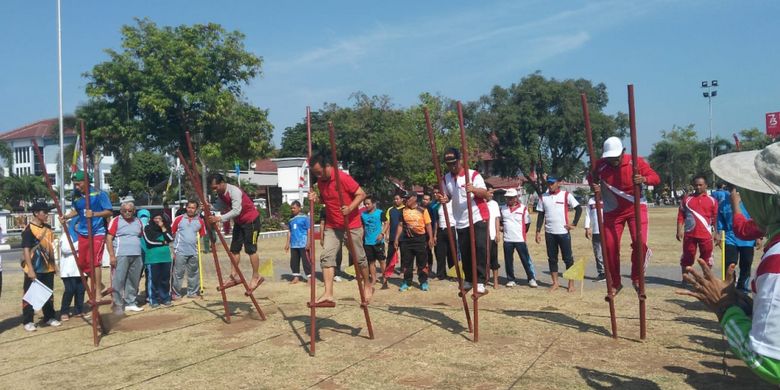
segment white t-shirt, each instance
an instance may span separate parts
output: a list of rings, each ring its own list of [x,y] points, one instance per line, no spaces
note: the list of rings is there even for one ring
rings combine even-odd
[[[79,277],[80,275],[75,256],[71,253],[71,248],[66,237],[60,237],[60,251],[59,264],[60,276],[61,278],[70,277]],[[78,250],[78,241],[74,239],[73,244],[77,252]]]
[[[489,230],[490,240],[496,240],[496,219],[500,219],[501,215],[500,210],[498,203],[494,200],[491,200],[487,202],[489,214]]]
[[[457,229],[469,228],[469,221],[468,208],[466,202],[465,179],[465,175],[459,174],[454,180],[451,173],[447,173],[444,178],[444,188],[447,196],[451,199],[452,211],[456,221],[455,225]],[[486,201],[473,195],[471,204],[473,223],[487,220],[489,217],[489,212]],[[477,171],[469,170],[470,180],[474,188],[487,189],[483,178]]]
[[[556,194],[550,194],[549,190],[542,195],[537,205],[536,210],[544,213],[544,225],[546,233],[555,234],[565,234],[569,232],[565,227],[568,222],[568,211],[579,206],[579,204],[575,198],[571,193],[559,190]]]
[[[444,215],[444,203],[438,209],[438,223],[437,225],[440,230],[446,229],[446,221]],[[447,212],[450,224],[450,227],[455,227],[455,219],[453,215],[452,208],[451,200],[450,202],[446,203]]]
[[[526,236],[525,225],[531,222],[530,214],[526,206],[518,203],[516,206],[512,207],[505,205],[501,206],[501,216],[504,232],[504,242],[526,242]]]
[[[585,220],[584,224],[585,228],[591,228],[592,234],[600,234],[598,225],[597,216],[596,212],[597,212],[595,199],[591,197],[588,201],[587,212],[585,215]],[[603,209],[602,211],[602,217],[603,215]]]

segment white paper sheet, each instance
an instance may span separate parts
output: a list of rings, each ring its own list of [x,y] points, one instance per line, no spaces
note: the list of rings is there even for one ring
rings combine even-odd
[[[29,303],[36,311],[41,309],[43,305],[47,302],[52,295],[53,291],[37,279],[32,283],[27,291],[23,296],[23,300]]]

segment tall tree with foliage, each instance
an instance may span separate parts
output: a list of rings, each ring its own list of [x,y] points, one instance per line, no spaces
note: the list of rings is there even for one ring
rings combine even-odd
[[[160,202],[167,185],[170,173],[170,169],[167,160],[164,156],[148,151],[133,152],[127,164],[114,164],[111,169],[111,178],[110,183],[112,190],[120,196],[126,196],[131,192],[141,205]]]
[[[111,153],[121,162],[127,162],[133,151],[141,149],[171,152],[183,144],[185,131],[191,131],[201,157],[220,168],[231,166],[234,160],[244,161],[264,156],[271,148],[272,125],[267,121],[267,111],[253,106],[244,100],[243,87],[261,73],[262,59],[244,48],[244,35],[237,31],[227,31],[216,23],[160,27],[148,19],[136,19],[135,24],[122,26],[121,50],[106,49],[109,60],[96,65],[86,74],[88,102],[77,110],[77,116],[86,120],[91,144],[97,146],[105,153]]]
[[[41,201],[47,199],[48,195],[48,190],[41,176],[26,175],[22,176],[11,175],[0,180],[0,195],[2,204],[12,209],[22,209],[26,210],[28,206],[37,201]],[[25,206],[21,207],[21,201],[24,201]]]
[[[584,171],[582,159],[587,151],[580,99],[580,93],[586,93],[590,110],[594,141],[598,145],[609,136],[624,137],[627,133],[628,122],[626,114],[609,115],[603,112],[608,102],[606,86],[602,83],[594,85],[590,80],[582,79],[559,80],[546,78],[538,72],[525,77],[521,81],[506,88],[495,86],[488,95],[482,97],[477,103],[477,108],[473,122],[484,134],[483,139],[490,139],[495,159],[494,167],[502,176],[516,176],[519,171],[528,171],[532,164],[538,165],[541,160],[544,171],[566,178]]]

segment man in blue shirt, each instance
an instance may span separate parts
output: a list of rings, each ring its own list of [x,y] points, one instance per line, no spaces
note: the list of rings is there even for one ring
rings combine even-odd
[[[306,278],[310,278],[312,273],[311,266],[306,251],[308,239],[308,231],[310,227],[309,221],[309,217],[301,213],[301,204],[298,200],[292,202],[291,207],[292,216],[288,224],[288,239],[284,250],[290,252],[290,265],[292,272],[292,277],[291,284],[295,284],[299,282],[301,277],[300,270],[300,265],[302,261]]]
[[[376,283],[377,279],[375,261],[379,261],[381,271],[383,276],[382,289],[388,289],[387,281],[384,275],[386,264],[384,252],[384,240],[383,225],[386,220],[385,215],[382,210],[377,208],[373,198],[368,195],[364,200],[364,205],[365,209],[361,214],[361,218],[364,229],[364,248],[369,265],[369,271],[370,283]]]
[[[87,183],[92,181],[92,174],[88,175],[89,182],[85,178],[85,171],[78,171],[71,176],[74,187],[72,206],[74,208],[61,218],[62,226],[66,225],[66,221],[75,217],[79,217],[75,229],[78,236],[78,247],[82,249],[78,254],[77,262],[80,268],[87,276],[91,276],[94,268],[94,277],[101,295],[107,295],[110,291],[104,288],[102,281],[101,263],[103,255],[106,230],[105,218],[113,217],[112,205],[106,192],[97,189]],[[93,236],[93,240],[89,242],[87,218],[91,218],[91,228]],[[92,265],[88,260],[89,251],[85,249],[92,247]],[[86,208],[85,194],[88,194],[90,202],[90,209]]]
[[[717,224],[717,228],[720,238],[720,232],[725,232],[725,243],[718,242],[718,245],[725,245],[725,265],[727,269],[732,264],[738,264],[739,272],[736,284],[737,289],[747,293],[751,290],[749,284],[754,253],[754,249],[760,249],[761,245],[761,240],[743,240],[736,237],[733,230],[733,211],[731,203],[728,198],[719,203]],[[746,218],[751,219],[743,203],[739,202],[741,212]]]

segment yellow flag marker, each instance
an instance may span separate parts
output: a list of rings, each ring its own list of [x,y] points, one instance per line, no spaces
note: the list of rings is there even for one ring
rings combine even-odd
[[[581,280],[581,289],[581,298],[583,293],[584,287],[584,280],[585,272],[586,260],[582,259],[577,261],[567,270],[562,274],[563,278],[570,280]]]
[[[457,277],[457,272],[456,267],[460,268],[462,272],[462,269],[461,262],[457,262],[456,265],[448,269],[447,274],[448,277],[455,278]]]
[[[346,267],[344,271],[347,274],[351,276],[355,277],[356,275],[355,269],[353,265],[349,265],[351,266]]]
[[[263,264],[259,267],[258,272],[261,276],[273,278],[274,274],[273,260],[268,260]]]

